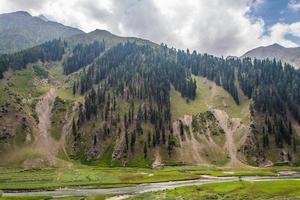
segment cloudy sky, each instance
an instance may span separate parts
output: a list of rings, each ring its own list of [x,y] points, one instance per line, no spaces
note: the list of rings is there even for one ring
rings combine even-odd
[[[300,0],[69,0],[68,0],[0,0],[0,13],[4,13],[21,10],[27,11],[33,15],[38,15],[42,14],[49,19],[71,26],[77,27],[87,32],[97,29],[105,29],[117,35],[141,37],[159,43],[165,43],[173,47],[184,49],[188,48],[197,50],[199,52],[206,52],[221,56],[234,55],[241,55],[246,51],[258,46],[276,43],[289,47],[299,46],[300,42]]]

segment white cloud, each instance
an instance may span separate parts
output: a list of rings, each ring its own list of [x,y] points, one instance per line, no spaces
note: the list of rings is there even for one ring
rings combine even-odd
[[[135,36],[149,39],[158,43],[162,42],[174,47],[184,49],[195,49],[200,52],[206,52],[218,55],[240,55],[252,48],[262,45],[268,45],[276,42],[286,46],[295,46],[296,44],[284,38],[287,33],[295,35],[299,33],[300,25],[296,23],[291,25],[279,23],[269,28],[267,36],[264,33],[264,20],[257,18],[250,18],[248,14],[250,10],[264,3],[264,0],[211,0],[207,1],[201,0],[132,0],[58,0],[54,1],[50,0],[30,0],[25,4],[23,0],[1,0],[0,5],[0,12],[9,12],[19,10],[26,10],[35,15],[43,14],[57,21],[67,25],[78,27],[88,32],[97,28],[102,29],[106,29],[116,34],[124,36]]]
[[[299,11],[300,9],[300,3],[295,1],[296,0],[290,0],[288,4],[288,7],[293,10],[295,11]]]
[[[263,37],[261,41],[266,45],[270,44],[271,43],[278,43],[284,46],[289,47],[296,47],[297,45],[297,44],[291,41],[286,39],[285,36],[288,34],[294,34],[296,30],[294,26],[296,25],[296,23],[290,25],[282,23],[278,23],[274,25],[269,29],[269,35]]]

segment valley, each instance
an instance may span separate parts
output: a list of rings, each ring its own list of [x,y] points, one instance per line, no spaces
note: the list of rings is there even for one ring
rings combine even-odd
[[[178,196],[183,199],[275,199],[287,196],[291,199],[299,197],[300,129],[300,73],[292,66],[272,59],[226,58],[178,49],[139,38],[118,36],[104,30],[97,30],[87,33],[53,24],[58,33],[61,27],[71,32],[23,47],[18,52],[11,46],[10,54],[0,54],[0,189],[4,199],[174,199]],[[36,20],[46,26],[40,19],[32,18],[25,13],[13,13],[13,17],[25,14],[29,20]]]
[[[263,182],[267,183],[272,180],[274,185],[281,182],[290,183],[295,183],[295,188],[299,176],[299,168],[280,167],[268,168],[263,169],[250,167],[237,168],[208,166],[188,166],[166,167],[162,169],[128,168],[110,168],[91,166],[81,166],[76,164],[65,168],[55,168],[28,170],[16,169],[2,169],[0,176],[1,183],[0,189],[4,190],[4,199],[13,199],[17,198],[24,199],[43,199],[51,197],[55,199],[78,199],[84,197],[100,199],[108,197],[120,195],[127,198],[152,198],[152,193],[156,195],[164,193],[170,189],[170,194],[174,193],[173,189],[179,190],[184,190],[189,186],[203,185],[204,188],[209,187],[208,183],[218,183],[218,189],[227,191],[227,184],[238,184],[245,185]],[[285,188],[279,187],[277,193]],[[13,181],[8,180],[9,177],[14,177]],[[164,191],[157,193],[152,192]],[[295,190],[292,186],[291,190]],[[244,194],[248,194],[245,190]],[[204,194],[200,194],[199,198]],[[222,196],[222,193],[217,194]]]

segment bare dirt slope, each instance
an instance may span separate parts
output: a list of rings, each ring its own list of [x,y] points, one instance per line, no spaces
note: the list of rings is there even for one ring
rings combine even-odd
[[[77,102],[75,102],[73,106],[71,111],[67,112],[64,118],[64,124],[62,130],[62,135],[59,141],[59,147],[63,152],[65,155],[65,156],[69,158],[68,155],[66,148],[66,138],[67,136],[70,132],[72,125],[73,120],[76,114],[77,111],[78,113],[79,103]]]
[[[180,148],[177,148],[177,153],[178,159],[185,163],[200,164],[223,163],[227,163],[228,165],[241,166],[244,159],[238,150],[245,141],[246,138],[249,133],[249,105],[249,101],[241,92],[240,97],[241,101],[239,106],[236,104],[230,94],[222,88],[213,82],[201,77],[195,77],[197,80],[197,98],[192,102],[187,103],[178,96],[173,94],[173,105],[172,109],[182,109],[188,112],[184,114],[182,111],[174,113],[189,129],[189,133],[185,131],[184,137],[180,136],[179,125],[179,121],[174,121],[173,126],[174,134],[179,144]],[[193,133],[191,125],[192,115],[195,115],[200,112],[204,112],[206,111],[211,111],[215,116],[220,127],[224,129],[225,135],[221,136],[213,136],[209,131],[204,134]]]
[[[40,100],[36,106],[36,111],[38,118],[38,132],[35,137],[35,142],[32,148],[42,156],[38,158],[25,160],[23,164],[24,168],[32,168],[42,166],[56,166],[62,163],[69,165],[72,164],[61,159],[59,155],[60,151],[67,157],[69,157],[65,148],[66,144],[66,136],[71,128],[72,120],[75,115],[78,108],[78,103],[74,103],[73,109],[66,113],[62,130],[62,136],[60,140],[56,141],[51,135],[49,130],[51,126],[51,115],[54,104],[56,97],[56,90],[52,87],[45,96]]]
[[[241,139],[237,134],[240,132],[240,129],[244,129],[244,125],[241,125],[240,120],[239,118],[234,118],[230,119],[228,115],[225,111],[217,109],[214,109],[213,112],[220,125],[225,132],[226,140],[224,147],[228,153],[230,157],[230,162],[227,164],[233,166],[239,166],[244,164],[239,160],[237,152],[239,144],[239,140],[243,140],[243,138],[248,134],[244,134]]]
[[[235,127],[232,127],[233,125],[229,119],[228,115],[223,111],[221,110],[215,109],[213,113],[218,121],[220,126],[222,127],[225,132],[226,138],[226,144],[225,142],[226,148],[230,156],[230,162],[234,164],[239,163],[239,161],[237,158],[237,150],[236,146],[234,142],[233,133]]]
[[[157,147],[155,148],[154,157],[154,161],[152,165],[152,168],[158,168],[162,166],[162,159],[160,154],[159,147]]]
[[[180,135],[180,128],[179,121],[175,121],[173,124],[174,135],[178,143],[178,148],[176,148],[177,157],[179,161],[185,164],[190,164],[203,165],[212,164],[218,162],[220,162],[220,158],[226,157],[226,153],[224,153],[223,146],[219,146],[212,138],[210,130],[203,134],[193,131],[192,126],[192,115],[185,115],[181,120],[185,127],[184,136]]]
[[[51,113],[54,103],[56,96],[55,90],[52,87],[47,94],[39,101],[36,107],[36,112],[38,116],[39,121],[38,126],[38,133],[36,136],[36,144],[35,148],[36,148],[38,152],[45,156],[45,157],[50,164],[55,164],[56,162],[56,156],[58,152],[58,147],[57,149],[58,144],[50,135],[48,131],[51,125]]]

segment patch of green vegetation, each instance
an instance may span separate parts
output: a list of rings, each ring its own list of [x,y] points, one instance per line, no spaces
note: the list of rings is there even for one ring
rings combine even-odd
[[[57,140],[59,140],[61,137],[62,130],[63,128],[64,118],[66,113],[70,107],[71,103],[68,101],[63,100],[59,97],[56,97],[53,107],[52,111],[51,120],[51,125],[50,132],[53,138]]]
[[[62,147],[60,147],[58,151],[58,156],[57,154],[58,158],[59,158],[66,161],[71,161],[71,160],[65,149]]]
[[[253,167],[239,169],[231,168],[224,168],[213,166],[178,166],[166,167],[162,169],[139,168],[125,167],[102,167],[94,165],[78,165],[74,162],[74,166],[62,168],[49,168],[26,170],[15,168],[0,168],[0,190],[39,190],[37,189],[51,190],[63,187],[78,187],[101,188],[126,186],[144,183],[158,182],[180,180],[188,180],[200,178],[200,175],[223,176],[275,176],[278,169],[277,168],[251,168]],[[300,170],[300,168],[289,168],[287,167],[283,170]],[[112,151],[108,147],[107,152]],[[280,166],[280,170],[284,169]],[[260,186],[263,190],[264,186]]]
[[[79,151],[77,151],[75,155],[70,155],[70,158],[76,160],[77,160],[84,164],[90,164],[88,163],[87,163],[86,159],[85,146],[83,145],[81,145],[79,149]]]
[[[18,71],[16,72],[16,76],[12,78],[8,81],[8,85],[10,82],[11,89],[17,93],[23,96],[28,97],[39,97],[43,95],[49,90],[49,86],[46,83],[44,84],[35,85],[34,83],[34,79],[39,80],[36,75],[35,70],[34,72],[33,67],[29,67],[25,69],[20,71]]]
[[[27,197],[23,196],[25,197],[3,197],[0,199],[5,200],[48,200],[53,199],[49,196],[41,196]]]
[[[26,135],[30,133],[26,133],[28,132],[27,127],[26,127],[23,125],[19,125],[16,130],[15,140],[14,140],[16,145],[19,146],[21,146],[25,144],[26,139]]]
[[[36,75],[37,76],[41,78],[41,79],[45,79],[48,78],[49,72],[43,67],[39,65],[33,65],[33,69]]]
[[[16,153],[14,148],[11,152],[10,154],[1,154],[0,166],[2,166],[17,167],[22,166],[22,164],[25,160],[30,159],[42,158],[42,155],[39,153],[35,151],[29,146],[24,145],[21,147],[14,147],[18,149],[18,150]],[[0,168],[1,170],[1,167]]]
[[[68,81],[68,82],[64,84],[64,86],[59,89],[57,93],[58,96],[62,99],[72,101],[82,101],[84,98],[85,97],[81,95],[77,92],[74,96],[72,90],[73,92],[72,86],[73,82],[72,81]]]
[[[119,168],[91,166],[76,166],[78,167],[64,168],[52,168],[29,170],[24,170],[16,168],[14,169],[0,168],[0,189],[5,190],[35,190],[40,189],[47,190],[51,190],[62,187],[79,187],[79,186],[103,188],[110,187],[117,187],[136,184],[145,183],[178,180],[194,179],[199,177],[199,176],[169,169],[155,170],[143,168]]]
[[[207,175],[219,177],[238,176],[276,176],[278,170],[271,168],[255,168],[251,167],[239,168],[228,168],[213,166],[173,166],[171,167],[165,167],[164,170],[174,170],[183,171],[187,173],[189,173],[197,175]]]
[[[112,155],[114,148],[114,144],[111,144],[105,151],[101,157],[101,158],[97,160],[92,162],[92,163],[89,164],[91,165],[95,165],[103,167],[108,167],[112,166]]]
[[[41,98],[35,98],[33,99],[32,99],[30,103],[30,107],[31,115],[36,121],[37,123],[39,120],[39,118],[36,111],[36,106],[40,99]]]
[[[219,177],[223,177],[238,176],[240,177],[245,176],[273,176],[277,175],[273,172],[267,171],[203,171],[194,170],[190,171],[191,174],[202,175],[207,175]]]
[[[197,132],[201,134],[205,134],[209,130],[212,135],[217,136],[223,134],[225,134],[224,130],[219,126],[215,117],[211,111],[207,111],[202,113],[201,113],[192,116],[192,127],[194,132]]]
[[[134,197],[128,198],[132,200],[135,199],[169,199],[167,200],[176,199],[181,199],[220,200],[228,199],[233,200],[241,200],[264,199],[300,199],[300,181],[288,180],[281,181],[271,181],[249,182],[232,182],[218,183],[208,184],[200,186],[184,187],[171,190],[163,191],[159,192],[147,193]]]
[[[72,93],[72,88],[67,86],[60,88],[57,93],[58,96],[62,99],[69,100],[73,101],[78,100],[80,101],[84,99],[84,96],[82,96],[79,94],[78,93],[74,95]]]
[[[208,87],[204,84],[202,79],[198,77],[193,77],[196,81],[197,85],[196,98],[192,101],[186,101],[186,99],[182,97],[180,93],[173,88],[172,88],[170,93],[171,105],[171,110],[173,119],[177,119],[184,116],[185,114],[194,115],[199,113],[200,112],[204,112],[208,110],[208,108],[205,102],[205,99],[207,95],[208,95],[210,91]]]
[[[121,98],[117,98],[117,108],[120,114],[120,117],[123,117],[124,114],[128,112],[129,107],[129,103],[124,100]]]
[[[102,196],[98,195],[99,196],[93,196],[87,197],[87,200],[104,200],[108,198],[106,196]]]
[[[226,111],[231,118],[237,117],[242,119],[242,122],[246,124],[250,122],[249,114],[249,110],[250,100],[245,97],[240,89],[238,89],[240,101],[240,105],[237,105],[231,95],[222,88],[209,81],[203,77],[193,76],[197,83],[196,98],[192,101],[186,101],[186,99],[181,96],[179,92],[172,88],[170,93],[171,105],[171,110],[173,119],[177,119],[184,116],[185,114],[190,115],[195,115],[201,112],[209,111],[207,110],[212,109],[220,109]]]
[[[134,156],[133,158],[129,159],[128,164],[129,167],[135,167],[146,168],[151,166],[152,162],[149,158],[149,156],[146,160],[143,156]]]
[[[284,165],[286,166],[273,166],[269,168],[268,169],[276,171],[295,171],[300,172],[300,168],[298,164],[298,166],[288,166]]]
[[[49,85],[46,81],[42,81],[40,77],[36,75],[36,73],[31,65],[25,69],[18,71],[9,73],[6,78],[0,80],[0,105],[8,104],[14,107],[18,110],[28,110],[28,112],[34,113],[33,109],[27,107],[27,105],[31,105],[37,99],[41,97],[46,94],[49,89]]]
[[[81,199],[90,200],[103,200],[107,199],[107,197],[103,195],[96,195],[98,196],[78,197],[53,197],[55,198],[48,196],[42,196],[26,197],[4,197],[1,199],[6,200],[83,200]]]
[[[50,67],[49,72],[49,78],[55,81],[63,81],[66,76],[63,73],[63,67],[61,63],[53,63],[53,66]]]

